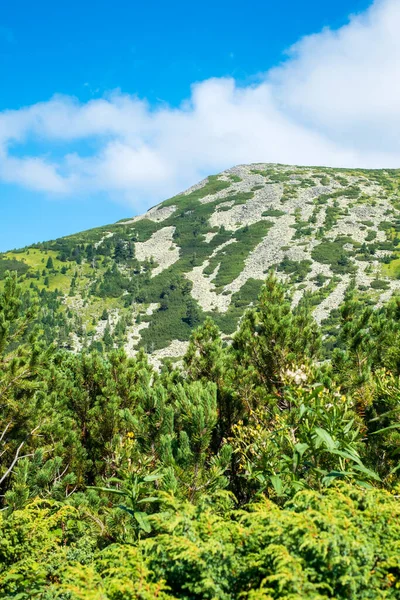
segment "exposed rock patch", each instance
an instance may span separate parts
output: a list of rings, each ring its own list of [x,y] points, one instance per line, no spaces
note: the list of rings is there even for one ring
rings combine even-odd
[[[323,300],[315,309],[313,312],[313,316],[319,325],[320,323],[328,317],[330,313],[333,309],[338,307],[343,302],[345,294],[350,282],[350,275],[345,275],[328,297]]]
[[[180,253],[179,248],[173,241],[173,234],[176,227],[170,226],[161,229],[157,231],[145,242],[135,242],[135,256],[140,261],[144,261],[153,258],[158,265],[152,271],[151,276],[153,277],[160,273],[174,264],[179,258]]]
[[[150,324],[148,321],[142,321],[139,323],[135,323],[128,329],[127,334],[127,341],[124,347],[125,351],[129,357],[133,357],[137,352],[137,346],[140,341],[140,332],[144,329],[148,328]],[[151,303],[147,308],[145,312],[146,316],[150,316],[158,309],[159,303]],[[133,316],[137,317],[137,313]]]
[[[157,206],[150,209],[144,214],[133,218],[132,220],[126,221],[122,224],[128,224],[137,222],[144,219],[148,219],[155,222],[161,222],[167,219],[174,213],[176,209],[175,204],[170,206]]]
[[[156,351],[150,356],[149,362],[158,370],[160,370],[162,365],[163,360],[168,359],[181,359],[185,354],[188,348],[189,342],[185,341],[174,340],[170,345],[165,348]]]
[[[268,269],[282,260],[285,256],[285,252],[282,248],[289,243],[294,234],[294,229],[290,227],[294,222],[294,217],[291,215],[286,215],[279,218],[263,240],[250,254],[245,263],[244,269],[241,273],[232,283],[227,285],[225,289],[233,293],[238,291],[248,279],[265,279]]]

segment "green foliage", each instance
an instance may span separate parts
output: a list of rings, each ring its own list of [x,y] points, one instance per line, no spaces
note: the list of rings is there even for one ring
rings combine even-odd
[[[282,599],[310,600],[326,598],[348,599],[397,598],[399,590],[398,556],[399,548],[399,503],[391,494],[378,490],[362,490],[346,484],[322,493],[315,491],[301,491],[283,509],[267,499],[261,499],[244,510],[234,511],[223,497],[211,502],[207,498],[198,506],[178,502],[168,496],[164,498],[162,511],[152,517],[154,536],[138,541],[135,545],[112,543],[102,550],[98,545],[105,536],[91,519],[90,511],[85,515],[70,507],[37,504],[15,513],[11,520],[1,527],[0,550],[3,559],[0,575],[0,587],[4,598],[18,597],[26,600],[34,595],[52,598],[61,597],[90,600],[130,598],[136,600],[199,599],[214,598],[232,600],[241,597],[255,600]],[[16,538],[24,541],[16,548],[14,544]]]
[[[209,261],[209,265],[203,270],[207,274],[211,274],[219,264],[219,269],[213,281],[218,289],[232,282],[240,274],[243,269],[245,261],[249,254],[255,247],[265,236],[273,223],[266,221],[262,221],[252,225],[244,227],[236,231],[232,239],[233,243],[222,249]]]
[[[322,495],[315,492],[301,492],[283,511],[270,502],[264,500],[229,521],[205,506],[201,512],[182,507],[175,518],[174,537],[167,524],[160,522],[161,531],[157,538],[144,542],[152,559],[150,564],[158,575],[165,577],[167,583],[179,598],[220,598],[226,600],[241,597],[256,599],[289,598],[298,599],[333,598],[396,598],[398,593],[397,555],[398,549],[396,516],[399,510],[397,502],[387,494],[380,492],[363,492],[343,485],[340,490]]]
[[[2,506],[0,525],[0,594],[5,598],[123,598],[250,598],[397,598],[399,588],[398,555],[399,496],[377,488],[400,489],[400,342],[399,307],[397,299],[376,311],[358,306],[356,297],[349,296],[342,310],[336,346],[329,363],[319,364],[320,331],[312,319],[307,301],[293,310],[285,288],[271,273],[262,289],[258,305],[247,312],[231,345],[224,344],[218,327],[208,318],[192,335],[182,371],[169,365],[155,374],[142,353],[130,360],[120,351],[112,351],[105,357],[94,351],[73,355],[39,344],[33,327],[36,309],[18,287],[15,274],[7,279],[0,300],[0,380],[2,404],[1,464]],[[171,281],[169,291],[185,295],[185,286]]]
[[[101,297],[106,297],[117,298],[121,296],[124,291],[128,290],[129,286],[129,280],[123,276],[115,265],[112,269],[107,270],[104,275],[103,279],[98,287],[98,295]]]
[[[355,268],[348,256],[352,254],[348,252],[346,254],[343,247],[346,244],[353,244],[354,242],[351,238],[343,237],[339,237],[332,241],[324,241],[314,247],[311,253],[313,259],[318,262],[330,265],[331,269],[334,273],[351,273],[355,271]]]
[[[9,271],[15,271],[18,275],[22,275],[26,273],[29,269],[28,265],[21,261],[14,259],[10,259],[0,258],[0,280],[6,276]]]
[[[388,277],[397,278],[399,269],[397,252],[399,223],[396,199],[398,194],[397,171],[347,170],[315,168],[291,168],[281,165],[258,166],[253,169],[256,185],[238,185],[240,177],[234,173],[211,176],[191,192],[178,195],[160,204],[158,208],[173,207],[171,214],[161,221],[151,218],[126,219],[115,224],[3,254],[0,258],[0,284],[6,269],[17,270],[19,283],[37,299],[40,306],[37,323],[46,343],[56,342],[59,348],[94,347],[108,351],[116,346],[121,347],[131,340],[128,323],[132,316],[145,313],[150,303],[157,303],[162,310],[152,312],[149,330],[141,330],[139,343],[149,351],[165,348],[176,339],[187,340],[194,326],[206,318],[202,312],[191,328],[185,318],[187,299],[176,294],[169,299],[170,281],[182,280],[195,267],[202,267],[206,276],[215,272],[216,293],[228,293],[224,288],[238,278],[250,254],[265,237],[271,224],[265,219],[270,215],[274,221],[285,214],[293,214],[295,218],[293,239],[298,250],[312,242],[307,251],[312,251],[312,258],[329,266],[327,291],[336,274],[353,274],[360,268],[359,261],[372,264],[377,258],[382,264],[381,281]],[[362,193],[363,186],[376,184],[381,188],[380,201],[390,202],[393,207],[386,210],[386,220],[380,227],[388,239],[370,244],[377,235],[371,228],[373,221],[370,216],[359,223],[366,236],[365,244],[343,237],[325,239],[325,234],[346,221],[345,216],[355,204],[368,206],[378,202],[377,198]],[[135,243],[149,241],[151,236],[166,227],[174,228],[173,241],[180,257],[171,267],[154,276],[156,263],[151,257],[139,262],[135,256]],[[253,283],[247,288],[236,291],[226,313],[211,312],[225,334],[233,334],[243,313],[244,297],[248,305],[255,302],[260,285]],[[232,231],[215,225],[219,212],[223,223],[223,212],[247,203],[257,210],[258,222],[243,227],[247,210],[233,210],[239,218]],[[303,278],[309,280],[305,259],[289,265],[276,265],[277,269],[289,270],[289,279],[300,291]],[[113,322],[103,341],[96,332],[103,310],[112,310],[121,323],[115,335]],[[307,220],[297,201],[310,188],[309,199],[304,200],[313,210]],[[260,188],[265,190],[265,210],[262,214],[263,194],[254,195]],[[269,193],[278,194],[276,203],[269,205]],[[314,304],[326,297],[322,294],[312,294]],[[368,284],[359,290],[367,292],[375,287]],[[326,219],[321,224],[322,210]],[[379,255],[382,250],[390,253]]]
[[[204,317],[203,313],[198,305],[192,298],[189,293],[190,285],[188,289],[183,285],[176,285],[171,282],[173,289],[169,286],[163,293],[160,309],[150,317],[143,317],[143,320],[149,320],[149,327],[143,330],[140,345],[150,352],[167,346],[170,341],[174,339],[185,341],[189,339],[192,328],[200,324]]]
[[[232,295],[231,302],[227,311],[221,314],[216,312],[212,314],[213,319],[225,334],[233,334],[236,330],[238,321],[242,316],[244,311],[253,301],[253,297],[258,297],[263,283],[261,280],[249,279],[241,288],[239,291]]]
[[[263,410],[255,410],[245,428],[240,421],[234,428],[235,436],[234,448],[239,459],[241,473],[245,472],[247,481],[266,491],[271,498],[283,499],[304,488],[317,489],[330,485],[336,479],[356,482],[363,485],[380,480],[378,475],[364,465],[359,453],[362,448],[360,432],[355,423],[357,417],[351,401],[337,391],[327,390],[321,384],[306,385],[307,378],[312,380],[312,374],[304,368],[286,372],[286,379],[289,389],[285,390],[285,397],[288,407],[285,411],[274,410],[273,398],[270,399],[271,407],[267,413]],[[293,388],[293,382],[297,382],[297,389]]]
[[[54,268],[54,265],[52,257],[50,256],[47,261],[46,265],[46,269],[48,269],[50,270]]]
[[[256,174],[261,175],[267,178],[270,183],[276,183],[285,182],[290,180],[290,172],[283,172],[277,171],[271,168],[272,169],[267,169],[263,170],[253,169],[252,173]]]
[[[240,192],[232,193],[228,195],[224,198],[224,202],[228,202],[228,201],[232,203],[232,206],[244,204],[254,196],[253,190],[249,192]],[[230,210],[231,206],[227,206],[229,207],[221,207],[220,210]]]
[[[196,190],[190,194],[186,196],[186,201],[194,200],[198,200],[208,195],[212,195],[217,193],[229,187],[230,187],[230,183],[222,180],[219,180],[217,175],[213,175],[208,177],[207,182],[204,186]],[[163,203],[163,206],[167,206],[174,205],[176,202],[178,197],[175,197]]]
[[[237,175],[235,174],[230,174],[229,177],[230,178],[232,182],[237,183],[243,180]]]
[[[196,301],[189,297],[186,304],[186,314],[183,320],[192,328],[196,326],[200,323],[201,319],[201,312],[199,307]]]
[[[371,282],[371,287],[372,289],[385,290],[389,288],[389,284],[386,280],[376,279]]]
[[[290,276],[290,280],[293,282],[298,282],[303,281],[306,276],[310,271],[311,261],[307,260],[297,261],[292,260],[285,257],[278,266],[277,270],[282,271]]]
[[[262,215],[264,217],[279,217],[284,215],[285,213],[282,211],[278,209],[276,209],[270,208],[263,212]]]
[[[387,210],[386,241],[373,242],[372,221],[364,222],[365,244],[346,237],[323,237],[344,216],[346,199],[365,205],[380,201],[362,194],[360,188],[376,181],[397,205],[399,172],[320,169],[290,169],[276,165],[257,172],[293,213],[296,245],[337,274],[315,275],[315,287],[294,307],[290,290],[271,273],[264,282],[250,278],[233,294],[226,312],[206,315],[192,297],[188,272],[201,265],[205,275],[216,272],[217,293],[241,274],[244,262],[272,225],[266,220],[230,231],[210,226],[210,216],[250,200],[257,189],[228,192],[237,176],[209,178],[203,186],[160,205],[176,207],[163,221],[144,219],[124,222],[2,255],[0,268],[0,597],[21,599],[199,599],[297,600],[398,598],[400,593],[399,547],[400,487],[400,300],[396,296],[379,308],[374,302],[389,285],[383,275],[397,276],[399,222],[395,210]],[[379,257],[382,276],[365,263],[372,282],[362,295],[352,278],[343,303],[319,327],[312,317],[313,308],[334,291],[342,273],[352,274],[357,261],[374,262]],[[179,257],[171,267],[154,276],[154,260],[137,261],[133,243],[146,241],[163,227],[173,227]],[[160,350],[176,339],[190,341],[183,362],[164,360],[160,371],[151,367],[143,350]],[[277,268],[299,291],[309,282],[310,260],[291,260],[282,254]],[[139,352],[131,359],[121,350],[133,322],[142,326]],[[299,191],[308,195],[310,220],[304,221],[297,200]],[[341,185],[320,195],[319,185]],[[323,210],[326,216],[324,226],[315,231]],[[271,208],[266,215],[279,218],[282,212]]]
[[[261,291],[258,308],[249,310],[244,316],[239,331],[234,340],[234,347],[240,357],[239,363],[241,368],[246,368],[250,378],[260,385],[271,391],[275,390],[278,394],[282,392],[284,372],[294,362],[300,364],[317,356],[320,345],[320,335],[307,305],[299,304],[296,309],[292,309],[290,299],[286,294],[284,286],[277,281],[274,275],[270,273]]]

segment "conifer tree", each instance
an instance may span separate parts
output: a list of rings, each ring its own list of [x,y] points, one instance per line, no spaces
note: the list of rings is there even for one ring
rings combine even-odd
[[[306,301],[292,309],[291,300],[283,284],[279,282],[274,274],[270,273],[263,287],[256,307],[248,310],[243,319],[239,330],[234,339],[234,348],[236,352],[238,370],[244,369],[257,386],[260,386],[269,392],[274,391],[282,400],[282,407],[285,403],[283,397],[283,384],[285,371],[294,364],[298,366],[315,358],[318,354],[321,344],[319,329],[312,316]]]
[[[0,401],[1,405],[0,420],[0,485],[7,485],[7,480],[16,464],[26,452],[32,438],[40,425],[37,418],[39,410],[38,406],[41,399],[41,392],[45,390],[44,374],[52,348],[45,349],[39,342],[37,332],[33,327],[37,312],[36,306],[30,303],[28,298],[23,301],[21,288],[17,285],[17,276],[14,272],[6,278],[3,292],[0,295]],[[27,303],[27,309],[23,310],[23,303]]]
[[[201,320],[200,311],[196,301],[189,297],[186,303],[186,314],[184,319],[187,324],[192,328],[199,324]]]
[[[220,331],[211,318],[207,318],[203,324],[192,333],[187,352],[184,358],[184,362],[188,376],[192,380],[206,382],[212,381],[216,384],[218,409],[218,426],[215,432],[214,441],[215,447],[218,448],[223,438],[229,437],[233,423],[237,421],[242,415],[243,402],[239,395],[235,393],[232,383],[234,377],[232,359],[232,355],[223,344]]]

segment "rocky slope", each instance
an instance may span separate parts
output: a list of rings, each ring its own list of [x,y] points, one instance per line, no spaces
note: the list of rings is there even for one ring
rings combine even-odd
[[[379,306],[400,288],[400,190],[400,171],[374,171],[255,164],[238,166],[206,179],[179,195],[160,204],[141,216],[58,240],[0,255],[0,277],[9,269],[17,269],[22,286],[38,295],[42,307],[41,324],[48,339],[75,350],[87,345],[111,347],[122,346],[132,355],[142,346],[159,365],[165,357],[177,358],[183,354],[192,328],[210,314],[228,338],[232,335],[245,308],[255,300],[267,272],[272,268],[292,286],[293,303],[299,302],[305,293],[313,305],[315,319],[332,331],[337,310],[350,287],[365,297],[366,302]]]

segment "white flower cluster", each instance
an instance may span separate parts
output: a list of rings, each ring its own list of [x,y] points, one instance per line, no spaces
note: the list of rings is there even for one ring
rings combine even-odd
[[[306,382],[307,380],[307,375],[301,367],[294,370],[287,369],[284,374],[289,378],[293,380],[296,385],[299,385]]]

